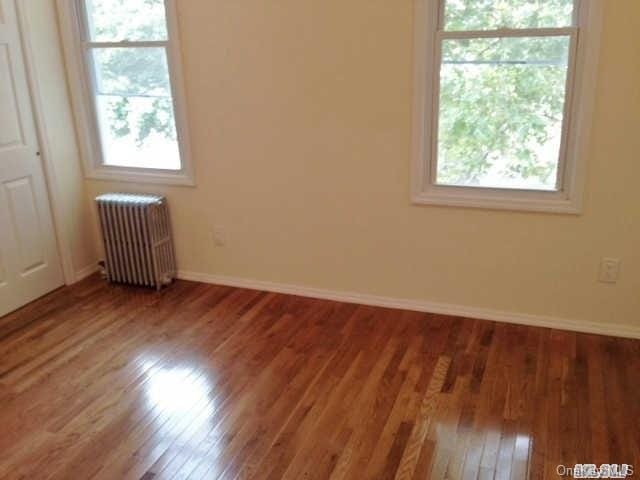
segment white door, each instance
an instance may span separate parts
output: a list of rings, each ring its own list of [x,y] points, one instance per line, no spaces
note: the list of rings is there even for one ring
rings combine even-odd
[[[64,284],[57,248],[37,139],[30,99],[15,8],[14,0],[0,0],[0,317]]]

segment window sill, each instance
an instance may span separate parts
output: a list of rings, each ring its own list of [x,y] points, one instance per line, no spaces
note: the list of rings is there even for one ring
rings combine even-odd
[[[530,212],[540,212],[577,215],[581,214],[581,204],[575,199],[568,198],[557,192],[539,192],[518,190],[510,191],[503,191],[492,189],[460,188],[453,187],[449,188],[436,187],[432,190],[419,192],[412,194],[412,203],[416,205],[428,205],[471,208],[495,210],[504,210]]]
[[[195,182],[192,173],[183,170],[179,171],[174,171],[145,169],[122,167],[107,167],[103,166],[92,170],[86,173],[86,178],[97,180],[139,183],[143,183],[195,187]]]

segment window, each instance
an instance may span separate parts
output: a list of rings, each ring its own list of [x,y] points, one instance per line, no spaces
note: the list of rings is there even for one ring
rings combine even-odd
[[[71,54],[70,70],[76,110],[83,146],[88,176],[96,178],[190,184],[191,178],[183,89],[180,74],[180,62],[174,0],[59,0],[66,47]]]
[[[415,203],[578,213],[580,208],[582,163],[591,112],[596,62],[597,2],[572,0],[416,0],[415,52],[416,56],[414,138],[413,199]]]

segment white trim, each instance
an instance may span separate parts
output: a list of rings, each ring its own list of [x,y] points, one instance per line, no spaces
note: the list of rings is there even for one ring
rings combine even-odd
[[[82,154],[85,176],[92,179],[188,186],[195,186],[194,172],[191,152],[185,89],[182,68],[180,41],[175,0],[165,0],[165,7],[169,40],[149,43],[166,47],[173,100],[175,122],[182,168],[175,171],[104,165],[101,160],[102,156],[100,140],[92,92],[89,82],[85,57],[81,18],[76,0],[56,0],[66,61],[79,142]],[[139,42],[126,42],[121,45],[136,46]]]
[[[606,324],[538,315],[526,314],[421,300],[404,299],[351,292],[338,291],[264,281],[186,271],[178,271],[178,278],[185,280],[294,295],[358,304],[415,311],[508,323],[602,335],[640,339],[640,327],[618,324]]]
[[[578,28],[538,29],[533,33],[530,29],[519,31],[508,29],[483,32],[439,32],[440,0],[414,0],[414,83],[413,128],[411,182],[411,199],[414,204],[419,204],[577,214],[581,213],[585,172],[585,159],[589,148],[590,132],[595,101],[595,93],[602,22],[602,2],[598,0],[577,0],[576,24]],[[571,62],[568,70],[567,93],[561,157],[565,159],[559,163],[559,191],[535,191],[474,187],[463,187],[436,185],[434,181],[435,158],[437,151],[435,131],[437,127],[437,93],[439,81],[439,67],[438,38],[479,36],[548,35],[557,32],[571,37]]]
[[[51,159],[49,139],[40,92],[40,87],[36,73],[37,69],[34,59],[33,49],[29,37],[30,25],[28,17],[25,13],[22,2],[14,0],[18,21],[18,29],[20,33],[23,49],[23,56],[34,118],[43,168],[55,233],[58,253],[62,267],[65,284],[69,285],[75,282],[76,276],[73,265],[72,242],[69,234],[63,226],[64,212],[62,205],[55,166]]]
[[[81,42],[85,48],[115,48],[138,47],[167,47],[169,42],[165,40],[159,41],[130,41],[126,41],[112,42],[95,42],[87,41]]]
[[[76,271],[74,277],[74,283],[78,282],[92,275],[100,270],[100,266],[96,263],[93,263]]]
[[[535,37],[558,36],[570,36],[576,32],[576,27],[560,27],[556,28],[530,28],[514,29],[506,28],[491,30],[463,30],[459,31],[451,30],[439,30],[438,35],[439,39],[493,38],[504,37]]]

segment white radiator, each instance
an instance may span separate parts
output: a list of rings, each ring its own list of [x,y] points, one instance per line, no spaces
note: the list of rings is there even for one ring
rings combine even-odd
[[[107,278],[110,282],[114,282],[153,287],[159,289],[164,285],[169,284],[176,276],[176,266],[167,201],[164,196],[120,193],[110,193],[96,197],[105,249]]]

